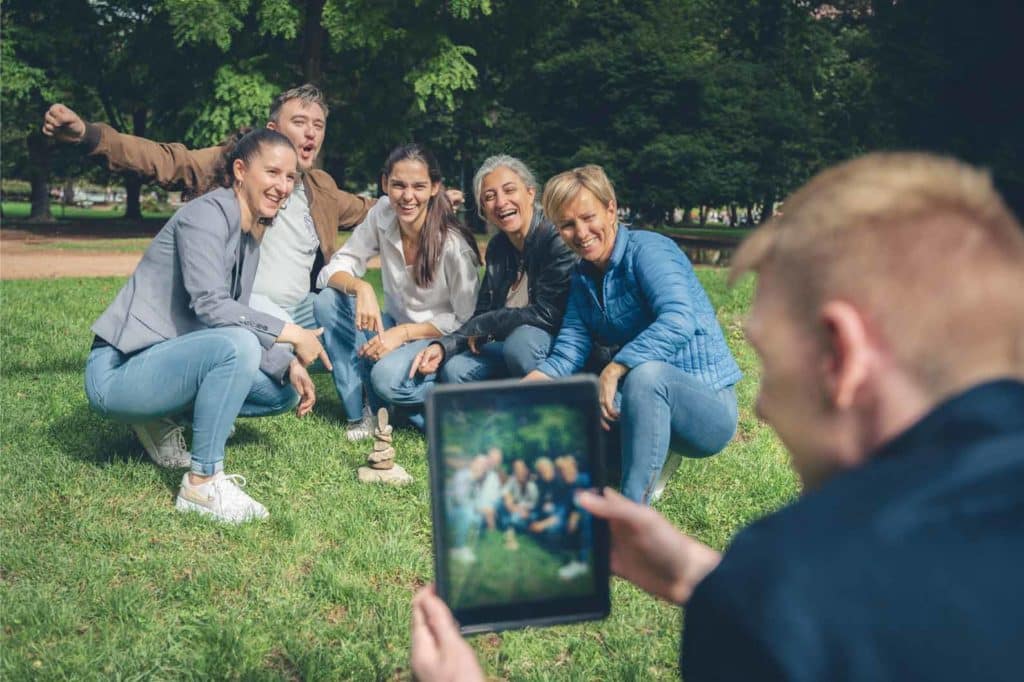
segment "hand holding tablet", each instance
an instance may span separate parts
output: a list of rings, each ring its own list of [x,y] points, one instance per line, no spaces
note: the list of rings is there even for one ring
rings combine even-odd
[[[437,387],[427,399],[427,409],[437,594],[448,604],[464,633],[563,623],[605,617],[609,611],[609,544],[607,524],[576,504],[576,491],[602,488],[605,482],[597,382],[591,377],[575,377],[544,383],[501,381]]]

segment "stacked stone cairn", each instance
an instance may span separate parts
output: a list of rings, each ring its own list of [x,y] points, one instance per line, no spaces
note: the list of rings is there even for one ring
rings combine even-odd
[[[393,446],[393,426],[389,424],[387,408],[381,408],[378,413],[377,420],[377,425],[374,431],[374,441],[373,450],[368,454],[367,465],[358,469],[358,480],[363,483],[385,483],[393,485],[404,485],[412,482],[413,478],[399,465],[395,464],[395,450]]]

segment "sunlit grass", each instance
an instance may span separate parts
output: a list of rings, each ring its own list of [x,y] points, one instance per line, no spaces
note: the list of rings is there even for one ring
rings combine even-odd
[[[158,469],[142,458],[127,427],[100,418],[88,409],[82,387],[82,370],[92,337],[87,328],[119,289],[124,278],[0,282],[2,386],[0,390],[0,679],[387,679],[407,675],[409,600],[417,587],[432,579],[431,538],[425,440],[417,433],[399,429],[395,441],[399,461],[417,480],[406,489],[361,486],[354,475],[371,445],[349,443],[342,435],[341,408],[327,375],[315,375],[320,401],[311,417],[241,420],[227,451],[227,469],[248,477],[248,490],[271,510],[269,521],[230,528],[176,512],[172,502],[182,472]],[[757,372],[752,352],[741,337],[740,320],[750,301],[751,282],[727,291],[722,270],[701,269],[699,275],[719,309],[721,322],[747,378],[739,385],[740,423],[736,440],[718,457],[684,462],[658,506],[679,528],[721,548],[739,527],[791,499],[797,487],[777,439],[751,413]],[[611,618],[601,622],[478,637],[471,640],[489,674],[507,679],[668,680],[676,678],[681,611],[616,580]]]

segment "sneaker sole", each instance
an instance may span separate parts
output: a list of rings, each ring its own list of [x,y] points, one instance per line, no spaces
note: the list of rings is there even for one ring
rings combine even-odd
[[[252,514],[241,519],[228,518],[220,515],[208,508],[191,501],[178,496],[176,499],[175,506],[178,511],[185,512],[195,512],[212,518],[218,521],[228,523],[239,524],[254,520],[264,519],[269,517],[269,513],[261,514]]]

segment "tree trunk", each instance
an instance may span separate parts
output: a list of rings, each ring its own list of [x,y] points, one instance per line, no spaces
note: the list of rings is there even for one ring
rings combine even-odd
[[[752,210],[753,212],[753,207],[750,203],[745,207],[746,213],[747,225],[754,225],[753,215]]]
[[[140,176],[134,173],[125,174],[126,201],[125,218],[131,220],[142,220],[140,196],[142,184]],[[146,110],[140,107],[133,112],[133,135],[140,137],[145,137],[146,119]]]
[[[321,21],[325,0],[307,0],[303,36],[303,53],[302,58],[304,78],[307,82],[319,85],[322,77],[322,56],[324,32]]]
[[[766,195],[764,199],[759,223],[763,224],[768,221],[771,217],[773,213],[774,203],[774,197],[771,195]]]
[[[692,225],[692,207],[687,205],[683,209],[683,225]]]
[[[43,222],[53,220],[50,208],[49,186],[50,168],[50,149],[44,136],[37,130],[29,135],[27,139],[31,193],[31,209],[29,220]]]
[[[71,178],[66,178],[63,184],[62,201],[63,205],[72,205],[74,202],[74,196],[75,192],[74,187],[74,180]]]
[[[702,205],[699,210],[699,223],[701,227],[705,227],[707,222],[708,216],[708,206]]]
[[[730,204],[728,209],[729,215],[729,223],[730,227],[736,227],[738,220],[738,206],[735,204]]]

